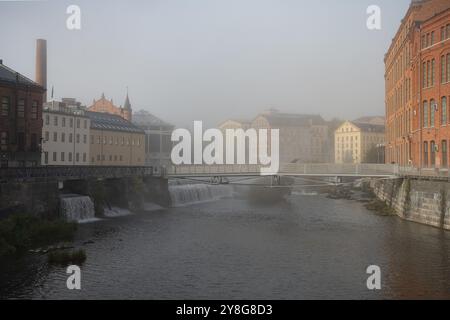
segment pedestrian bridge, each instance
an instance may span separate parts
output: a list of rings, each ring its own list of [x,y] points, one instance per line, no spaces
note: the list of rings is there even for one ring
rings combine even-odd
[[[299,177],[303,176],[322,177],[392,177],[400,175],[400,168],[398,165],[386,164],[306,164],[291,163],[281,165],[278,173],[273,174],[277,176],[286,176]],[[195,177],[213,177],[218,176],[222,177],[245,176],[261,176],[261,165],[174,165],[166,169],[166,176],[170,178]]]

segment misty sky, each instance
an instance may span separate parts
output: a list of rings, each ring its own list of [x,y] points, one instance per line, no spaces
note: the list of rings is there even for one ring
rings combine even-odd
[[[360,116],[384,114],[384,55],[408,7],[410,0],[176,0],[128,0],[108,1],[104,0],[70,1],[0,1],[0,57],[6,65],[34,79],[35,38],[45,38],[48,42],[48,87],[54,86],[55,98],[74,97],[88,105],[103,92],[117,104],[123,104],[128,85],[133,110],[144,109],[178,126],[189,126],[193,120],[202,120],[212,126],[228,118],[253,118],[258,112],[274,107],[284,112],[320,113],[327,119],[334,117],[353,119]],[[82,30],[70,32],[66,27],[66,7],[71,4],[80,5],[82,15]],[[382,31],[369,31],[366,27],[366,8],[373,3],[382,8]]]

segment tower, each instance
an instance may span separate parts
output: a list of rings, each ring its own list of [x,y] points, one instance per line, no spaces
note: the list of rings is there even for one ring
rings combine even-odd
[[[123,116],[126,120],[131,121],[132,119],[132,110],[129,98],[128,91],[127,89],[127,93],[123,108]]]
[[[36,44],[36,68],[35,72],[36,82],[45,89],[47,89],[47,44],[45,39],[37,39]],[[47,93],[44,93],[43,103],[47,101]]]

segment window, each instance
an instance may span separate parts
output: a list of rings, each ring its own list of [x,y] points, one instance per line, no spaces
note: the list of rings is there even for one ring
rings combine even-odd
[[[424,89],[427,85],[426,83],[427,75],[427,71],[426,62],[424,62],[423,65],[422,70],[423,68],[422,73],[422,86]]]
[[[430,127],[434,127],[435,125],[435,117],[436,107],[435,100],[430,100]]]
[[[58,117],[56,116],[54,116],[54,125],[57,126],[58,126]]]
[[[423,106],[423,126],[424,128],[428,127],[428,113],[429,115],[428,106],[428,102],[426,101],[424,101]]]
[[[442,143],[441,151],[442,157],[441,161],[443,169],[444,168],[446,168],[448,163],[447,156],[448,158],[447,151],[447,141],[445,140],[443,140]]]
[[[35,119],[34,120],[38,119],[38,101],[34,100],[32,101],[31,112],[31,119]]]
[[[73,135],[71,132],[69,135],[69,143],[72,143],[73,141]]]
[[[48,152],[44,152],[44,163],[47,164],[48,164]]]
[[[1,100],[1,116],[8,116],[10,107],[10,98],[6,96],[3,96]]]
[[[446,72],[447,70],[446,74],[447,72],[446,78],[447,82],[450,81],[450,54],[447,54],[447,68]]]
[[[445,83],[447,82],[446,65],[446,61],[445,56],[441,56],[441,83]]]
[[[83,143],[86,144],[87,142],[87,135],[83,135]]]
[[[57,142],[57,132],[54,132],[53,135],[53,141],[56,142]]]
[[[425,141],[423,144],[423,163],[424,167],[427,167],[428,165],[428,142]]]
[[[87,157],[86,153],[83,153],[83,162],[86,162],[86,157]]]
[[[431,154],[430,163],[433,168],[435,165],[436,148],[435,142],[433,141],[431,141],[430,146],[430,152]]]
[[[429,85],[434,86],[435,80],[435,59],[432,59],[431,64],[431,84]]]
[[[38,146],[37,135],[36,133],[32,133],[31,135],[30,146],[31,151],[38,151]]]
[[[84,129],[87,129],[87,120],[84,120]]]
[[[72,152],[69,152],[68,157],[68,161],[71,162],[72,162]]]
[[[80,134],[76,134],[76,143],[80,143]]]
[[[441,124],[446,124],[447,122],[447,97],[443,97],[441,103]]]
[[[91,144],[94,144],[94,136],[92,135],[91,134],[90,139]]]
[[[61,158],[60,158],[63,163],[65,160],[65,153],[63,152],[61,152]]]
[[[80,119],[77,119],[76,124],[77,122],[77,128],[80,128]]]
[[[65,132],[61,133],[61,142],[65,142],[65,133],[63,133]]]
[[[430,61],[427,61],[427,78],[426,87],[429,87],[431,82],[431,74]]]
[[[65,127],[66,125],[66,119],[64,116],[62,119],[62,127]]]
[[[69,124],[70,128],[73,128],[73,118],[70,118]]]
[[[425,35],[422,36],[421,47],[422,49],[426,47],[426,39]]]
[[[47,130],[45,133],[45,141],[49,141],[49,133]]]
[[[76,153],[76,162],[79,162],[79,153]]]
[[[434,45],[435,39],[435,33],[433,30],[431,33],[431,44],[430,42],[431,46]]]
[[[56,162],[57,160],[57,153],[55,152],[53,152],[53,161]]]
[[[442,28],[441,26],[441,31],[440,36],[441,34],[440,40],[443,41],[446,39],[446,30],[444,25]]]
[[[25,99],[20,99],[18,100],[17,111],[17,117],[20,118],[24,118],[25,116]]]
[[[45,117],[45,124],[48,125],[49,125],[50,121],[50,116],[47,114]]]
[[[0,150],[3,151],[7,151],[8,143],[8,132],[1,132],[0,137]]]

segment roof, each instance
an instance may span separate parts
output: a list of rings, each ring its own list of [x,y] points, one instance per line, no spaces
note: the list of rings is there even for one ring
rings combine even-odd
[[[298,114],[294,114],[274,112],[271,112],[267,114],[262,114],[258,116],[265,117],[271,126],[274,127],[281,126],[279,127],[293,126],[297,126],[320,125],[326,125],[325,120],[319,115]]]
[[[385,131],[385,127],[384,125],[380,125],[374,124],[366,123],[350,122],[365,132],[375,132],[384,133]]]
[[[91,121],[91,129],[118,131],[134,133],[144,133],[144,131],[129,121],[128,121],[117,115],[99,112],[85,111],[85,115],[89,117]]]
[[[365,116],[367,117],[362,117],[354,120],[353,122],[358,123],[365,123],[379,125],[384,125],[385,121],[385,117],[383,116]]]
[[[44,91],[45,89],[35,82],[26,77],[10,68],[1,63],[0,64],[0,81],[4,81],[13,84],[20,84],[22,85],[35,87],[39,88]]]
[[[172,124],[166,122],[150,113],[144,110],[140,110],[140,111],[133,113],[133,123],[139,127],[143,129],[149,129],[152,127],[169,127],[173,128]]]

